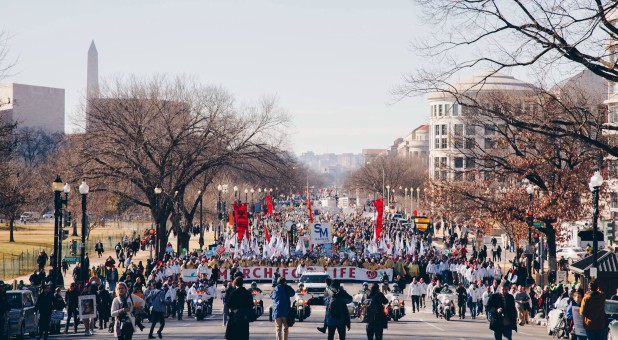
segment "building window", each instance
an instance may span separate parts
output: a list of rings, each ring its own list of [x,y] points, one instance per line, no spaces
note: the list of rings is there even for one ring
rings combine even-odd
[[[434,149],[440,149],[440,138],[435,138],[435,142]]]
[[[484,148],[487,149],[493,149],[494,147],[494,141],[490,138],[485,138],[484,141]]]
[[[436,136],[440,135],[440,125],[435,125],[435,134]]]
[[[451,110],[451,105],[449,104],[445,104],[445,116],[449,116],[449,114]]]
[[[435,179],[439,179],[440,175],[440,171],[436,170],[434,172],[434,177]]]
[[[441,157],[440,162],[440,168],[444,169],[447,168],[447,158],[445,157]]]
[[[465,138],[465,149],[470,149],[474,148],[475,144],[475,139],[473,138]]]
[[[476,165],[475,163],[475,159],[471,157],[467,157],[465,161],[465,168],[468,169],[474,169]]]
[[[440,161],[440,157],[434,157],[434,168],[438,168],[439,166]]]
[[[462,157],[455,157],[454,160],[454,166],[456,169],[460,169],[463,168],[464,158]]]
[[[452,115],[454,116],[458,116],[458,104],[456,103],[454,103],[452,107]]]
[[[493,135],[494,135],[496,131],[496,127],[494,126],[485,126],[484,129],[484,133],[486,136]]]
[[[439,116],[443,116],[443,106],[444,105],[440,104],[438,106],[438,114]]]
[[[441,147],[443,149],[447,149],[448,147],[448,138],[442,138]]]
[[[463,124],[455,124],[454,127],[454,135],[457,136],[463,136]]]
[[[442,127],[442,135],[447,135],[448,133],[447,125],[445,124],[443,124]]]
[[[618,194],[614,192],[611,192],[610,195],[610,207],[611,209],[615,209],[618,208]]]
[[[473,125],[466,125],[466,135],[469,136],[474,136],[476,132],[475,130],[475,126]]]
[[[458,171],[457,170],[454,174],[454,180],[458,181],[462,181],[463,179],[463,173]]]
[[[462,149],[463,147],[463,138],[461,137],[454,137],[454,148],[457,149]]]
[[[618,163],[610,161],[609,163],[608,161],[608,179],[613,179],[618,178]]]
[[[618,106],[611,106],[609,107],[608,108],[608,123],[618,123]]]
[[[447,171],[441,171],[441,174],[440,179],[444,181],[445,180],[447,179]]]

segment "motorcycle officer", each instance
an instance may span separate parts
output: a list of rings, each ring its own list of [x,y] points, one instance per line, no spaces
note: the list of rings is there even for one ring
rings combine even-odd
[[[257,288],[257,283],[258,282],[254,281],[251,283],[251,287],[250,292],[254,295],[258,294],[262,294],[262,290],[258,287]],[[263,311],[263,300],[260,300],[259,304]]]
[[[297,292],[299,294],[307,294],[307,290],[304,285],[303,283],[300,283],[298,287]]]

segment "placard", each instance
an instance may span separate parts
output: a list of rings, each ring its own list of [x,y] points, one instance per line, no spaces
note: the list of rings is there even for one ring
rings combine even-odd
[[[586,337],[586,333],[584,328],[583,317],[580,313],[580,307],[578,306],[572,306],[573,324],[573,331],[575,335],[582,336]]]
[[[373,270],[350,266],[346,267],[328,267],[326,273],[333,279],[337,279],[345,281],[369,281],[378,282],[384,272],[389,278],[393,278],[393,268]],[[254,267],[246,267],[242,268],[242,273],[245,281],[251,281],[268,282],[272,281],[274,272],[278,268],[281,276],[285,278],[289,281],[297,281],[300,277],[296,272],[296,268],[289,267],[268,267],[256,266]],[[230,280],[230,268],[221,268],[219,274],[219,281]],[[324,271],[324,268],[320,266],[308,266],[307,271]]]
[[[311,226],[311,244],[332,244],[332,228],[330,223],[312,223]]]
[[[182,273],[182,280],[185,282],[196,282],[198,279],[198,270],[196,269],[183,269],[181,275]]]
[[[82,319],[96,318],[96,295],[83,295],[79,297],[78,303],[79,317]]]

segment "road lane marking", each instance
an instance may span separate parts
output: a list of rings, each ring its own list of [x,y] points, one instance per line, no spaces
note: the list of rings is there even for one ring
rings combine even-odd
[[[421,321],[432,327],[433,327],[441,331],[446,331],[442,328],[434,325],[433,324],[426,321],[422,319],[418,319]]]

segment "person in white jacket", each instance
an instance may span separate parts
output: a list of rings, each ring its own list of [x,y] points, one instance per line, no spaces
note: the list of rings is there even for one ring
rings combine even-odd
[[[409,286],[408,291],[411,298],[411,302],[413,314],[417,309],[420,313],[419,301],[420,303],[420,297],[422,293],[422,287],[415,277],[414,277],[412,282]]]
[[[478,290],[477,285],[474,281],[469,287],[468,290],[468,294],[471,298],[470,308],[470,312],[473,320],[474,319],[475,319],[478,313],[478,301],[482,299],[481,292]]]
[[[421,277],[419,283],[420,287],[421,285],[421,290],[420,305],[422,308],[426,308],[426,301],[425,303],[427,289],[428,285],[424,282],[424,278]]]
[[[490,286],[488,286],[482,295],[482,303],[484,307],[487,320],[489,320],[489,312],[487,309],[487,303],[490,297],[493,293],[492,292],[492,287]]]

